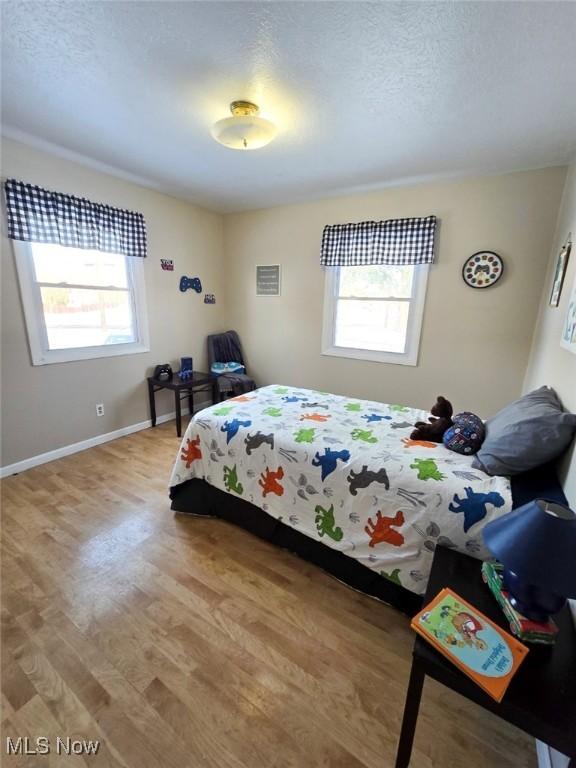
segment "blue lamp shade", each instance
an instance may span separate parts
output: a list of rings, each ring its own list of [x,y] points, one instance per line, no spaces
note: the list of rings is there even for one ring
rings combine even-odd
[[[543,499],[536,499],[486,525],[483,531],[484,541],[487,547],[503,565],[506,570],[512,572],[524,583],[564,598],[576,598],[576,514],[566,506]]]

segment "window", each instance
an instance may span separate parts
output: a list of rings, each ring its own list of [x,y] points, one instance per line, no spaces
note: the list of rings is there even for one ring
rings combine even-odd
[[[41,243],[13,241],[33,364],[37,365],[149,351],[142,258],[127,257],[120,254]]]
[[[329,267],[326,271],[326,285],[323,332],[323,354],[410,365],[417,365],[418,351],[428,271],[428,264],[423,265],[395,266],[382,265]]]

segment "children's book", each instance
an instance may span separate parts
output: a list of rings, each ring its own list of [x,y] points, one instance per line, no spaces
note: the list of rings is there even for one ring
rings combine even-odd
[[[451,590],[445,587],[434,600],[412,619],[411,627],[473,680],[487,693],[499,702],[502,698],[512,678],[527,654],[529,649],[513,636],[507,633]]]

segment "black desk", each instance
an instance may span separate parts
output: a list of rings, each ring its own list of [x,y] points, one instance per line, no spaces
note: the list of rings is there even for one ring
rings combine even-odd
[[[194,371],[191,378],[183,380],[175,372],[172,379],[168,381],[160,381],[152,377],[147,377],[148,385],[151,421],[152,427],[156,427],[155,393],[162,389],[174,390],[177,434],[181,437],[181,402],[183,398],[188,398],[190,414],[192,416],[194,412],[194,391],[210,391],[212,395],[212,402],[217,402],[216,382],[218,378],[211,374]]]
[[[565,608],[554,618],[560,630],[556,643],[550,647],[528,644],[530,651],[514,678],[500,703],[496,702],[423,639],[416,635],[413,653],[413,659],[395,768],[405,768],[409,765],[414,734],[425,675],[429,676],[566,755],[576,757],[576,633],[569,610]],[[424,604],[432,600],[442,588],[448,586],[507,631],[507,620],[481,577],[479,561],[445,547],[437,547]]]

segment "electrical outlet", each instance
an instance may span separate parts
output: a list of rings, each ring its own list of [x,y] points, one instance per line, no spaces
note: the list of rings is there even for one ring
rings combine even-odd
[[[96,414],[99,418],[100,417],[104,415],[104,404],[97,404],[96,407]]]

